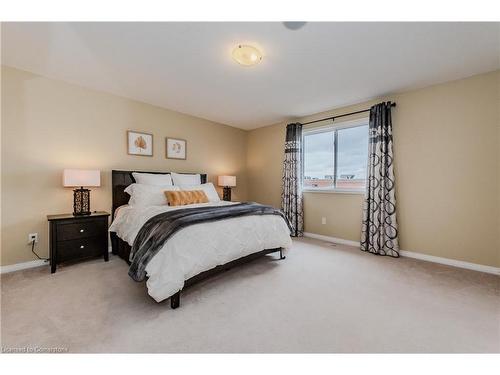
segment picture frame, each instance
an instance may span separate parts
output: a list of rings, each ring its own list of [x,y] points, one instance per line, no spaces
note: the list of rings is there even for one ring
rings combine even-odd
[[[166,137],[165,140],[166,153],[165,157],[169,159],[186,160],[187,158],[187,141],[184,139],[178,138]]]
[[[153,157],[153,134],[131,130],[127,130],[127,151],[128,155],[146,156]]]

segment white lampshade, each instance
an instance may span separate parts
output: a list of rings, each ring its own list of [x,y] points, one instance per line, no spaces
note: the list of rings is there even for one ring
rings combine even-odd
[[[63,172],[63,187],[100,187],[100,170],[71,169],[65,169]]]
[[[219,176],[218,179],[218,184],[219,186],[228,187],[235,187],[236,185],[236,176]]]

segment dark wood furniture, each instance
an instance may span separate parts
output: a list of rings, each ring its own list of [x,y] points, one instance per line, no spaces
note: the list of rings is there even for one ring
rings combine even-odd
[[[129,195],[124,192],[127,186],[135,182],[132,173],[136,172],[141,173],[169,174],[169,172],[126,171],[125,171],[112,170],[112,205],[113,219],[117,208],[128,203],[129,199]],[[192,277],[185,281],[184,289],[212,276],[216,275],[242,264],[247,263],[267,254],[279,252],[279,259],[285,259],[282,248],[275,248],[271,249],[265,249],[259,252],[251,254],[222,265],[217,266]],[[111,243],[112,247],[112,253],[119,256],[130,264],[129,258],[131,249],[130,245],[118,237],[115,232],[110,232]],[[180,306],[180,298],[181,290],[170,297],[171,307],[174,310]],[[206,183],[207,179],[207,174],[201,174],[201,183]]]
[[[48,215],[49,227],[50,259],[51,269],[51,273],[55,273],[57,264],[99,256],[103,256],[105,261],[109,260],[108,239],[108,218],[110,214],[106,212],[94,212],[86,216],[75,216],[71,214]]]
[[[231,187],[226,186],[224,187],[223,188],[223,200],[226,201],[231,201]]]

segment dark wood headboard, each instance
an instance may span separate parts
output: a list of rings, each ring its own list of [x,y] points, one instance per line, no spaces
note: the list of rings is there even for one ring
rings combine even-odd
[[[114,218],[115,210],[119,207],[128,203],[130,196],[123,191],[131,184],[136,182],[132,175],[133,172],[140,173],[163,174],[170,174],[170,172],[161,172],[139,171],[130,171],[112,170],[112,218]],[[207,174],[200,174],[202,184],[207,182]],[[189,172],[184,174],[194,174]]]

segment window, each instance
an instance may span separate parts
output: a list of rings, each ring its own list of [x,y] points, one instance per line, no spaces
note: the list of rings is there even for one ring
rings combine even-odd
[[[303,136],[304,154],[303,167],[304,175],[303,186],[305,190],[359,191],[364,191],[366,181],[368,149],[368,118],[351,122],[346,122],[338,126],[319,129],[305,130]]]

